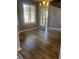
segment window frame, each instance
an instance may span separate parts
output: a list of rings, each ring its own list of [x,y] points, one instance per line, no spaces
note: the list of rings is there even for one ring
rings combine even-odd
[[[33,6],[35,7],[35,21],[33,22],[31,22],[31,8],[29,8],[30,12],[29,18],[30,16],[30,22],[25,22],[24,10],[24,6],[23,7],[23,16],[24,22],[23,20],[24,25],[35,24],[36,24],[36,6],[32,4],[27,3],[23,3],[22,5],[29,5],[30,7]]]

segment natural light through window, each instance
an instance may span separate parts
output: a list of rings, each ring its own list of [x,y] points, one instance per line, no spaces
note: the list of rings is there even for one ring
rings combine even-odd
[[[36,12],[35,7],[36,6],[32,5],[23,4],[24,16],[24,23],[35,23],[36,19],[35,16],[36,18]]]
[[[48,8],[40,8],[40,26],[47,26],[48,22]]]

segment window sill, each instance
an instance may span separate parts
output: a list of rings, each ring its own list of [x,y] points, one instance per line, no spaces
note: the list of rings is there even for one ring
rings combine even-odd
[[[24,23],[24,25],[28,25],[37,24],[34,22],[30,23]]]

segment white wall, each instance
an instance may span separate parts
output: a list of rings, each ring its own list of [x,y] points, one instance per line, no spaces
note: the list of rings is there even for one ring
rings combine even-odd
[[[17,35],[18,36],[17,39],[17,50],[21,48],[20,47],[19,36]]]
[[[50,5],[49,12],[49,27],[59,28],[60,30],[61,26],[61,8],[58,8]]]
[[[18,12],[17,10],[17,12],[19,24],[19,32],[21,30],[30,29],[28,28],[38,27],[38,21],[37,23],[38,20],[38,15],[37,17],[38,13],[37,9],[38,11],[38,7],[37,3],[33,2],[30,0],[18,0],[17,7]],[[24,20],[23,7],[23,3],[35,5],[36,9],[36,13],[37,11],[36,16],[36,23],[28,24],[29,25],[25,24],[24,25]]]
[[[17,50],[20,49],[20,45],[19,36],[18,32],[19,28],[19,23],[17,19]]]

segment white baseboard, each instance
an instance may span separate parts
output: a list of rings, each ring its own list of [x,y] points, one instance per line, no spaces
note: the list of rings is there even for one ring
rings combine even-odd
[[[61,31],[62,30],[58,28],[48,27],[50,29]]]
[[[17,50],[17,51],[21,51],[23,49],[20,48],[18,49]]]
[[[19,33],[26,31],[35,30],[33,29],[38,29],[40,27],[35,27],[33,28],[27,29],[19,31]]]

